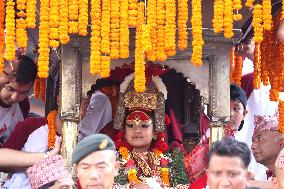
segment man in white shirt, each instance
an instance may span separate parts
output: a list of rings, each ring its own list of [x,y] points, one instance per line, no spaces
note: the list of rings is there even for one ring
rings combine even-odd
[[[80,132],[79,139],[80,140],[88,135],[100,132],[100,130],[110,122],[112,121],[112,106],[108,96],[112,96],[113,94],[113,88],[114,84],[113,81],[106,79],[98,79],[95,85],[93,85],[91,89],[93,93],[91,97],[90,102],[87,108],[86,112],[84,116],[81,120],[78,126]]]
[[[27,99],[27,96],[30,90],[31,90],[37,74],[37,67],[33,60],[26,56],[19,56],[19,64],[17,68],[16,74],[9,78],[8,82],[3,81],[3,83],[0,94],[0,145],[4,143],[8,138],[14,129],[17,123],[23,120],[24,116],[23,111],[20,106],[19,103]],[[3,79],[3,75],[0,77]]]

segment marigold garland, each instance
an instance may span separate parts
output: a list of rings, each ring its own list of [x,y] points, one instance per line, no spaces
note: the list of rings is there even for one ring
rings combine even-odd
[[[119,150],[119,152],[124,160],[128,160],[129,159],[129,155],[128,150],[126,147],[120,147]]]
[[[268,70],[267,66],[268,67],[267,63],[269,63],[269,58],[267,58],[271,55],[269,55],[270,51],[268,45],[269,45],[269,41],[267,41],[267,35],[266,33],[270,31],[264,31],[264,39],[261,43],[260,45],[261,55],[261,64],[260,68],[261,73],[260,78],[264,85],[268,85],[269,83]]]
[[[79,9],[78,26],[78,31],[79,35],[85,36],[89,33],[87,32],[88,20],[88,0],[80,0],[79,3]]]
[[[272,16],[271,11],[272,9],[271,0],[263,0],[263,28],[266,30],[271,30],[272,22]]]
[[[241,0],[233,0],[233,10],[237,11],[235,12],[237,13],[233,15],[233,20],[238,21],[240,21],[242,18],[242,16],[239,12],[242,7],[242,3]]]
[[[101,71],[100,76],[104,78],[107,77],[111,76],[110,75],[110,56],[101,56]]]
[[[161,169],[161,179],[164,185],[169,186],[170,185],[169,172],[169,168],[164,167],[162,168]]]
[[[46,79],[45,78],[41,78],[40,81],[40,97],[43,103],[44,101],[45,103],[46,93]]]
[[[17,46],[21,48],[25,48],[27,45],[28,37],[27,39],[26,24],[26,18],[25,20],[26,15],[25,10],[26,12],[26,0],[17,0],[17,14],[19,18],[16,19],[16,36]]]
[[[69,22],[68,21],[69,32],[70,34],[74,34],[78,33],[78,23],[79,5],[78,7],[79,3],[78,0],[68,0],[68,6],[69,4],[68,8]]]
[[[280,133],[284,134],[284,101],[282,100],[280,100],[278,106],[279,115],[278,120],[279,120],[278,123],[278,129]]]
[[[188,33],[187,29],[188,15],[188,0],[178,0],[178,48],[181,50],[185,50],[188,46]]]
[[[235,57],[234,64],[235,62],[234,66],[233,77],[232,75],[233,79],[234,83],[235,83],[240,86],[241,84],[242,71],[243,63],[242,56],[238,53],[235,52],[235,54],[234,59]]]
[[[254,58],[254,69],[253,84],[253,88],[255,89],[259,89],[260,87],[261,82],[260,75],[260,63],[261,59],[260,52],[260,45],[259,43],[255,43]]]
[[[212,21],[213,22],[213,26],[214,32],[219,33],[223,31],[224,19],[224,4],[223,0],[215,0],[214,3],[214,17]]]
[[[28,28],[35,28],[36,26],[36,5],[37,1],[35,0],[27,0],[26,7],[26,20],[27,24],[26,22]]]
[[[40,3],[40,17],[39,36],[39,48],[38,53],[39,51],[38,64],[38,76],[41,78],[46,78],[48,77],[49,55],[50,50],[49,47],[49,0],[41,0]]]
[[[256,43],[260,43],[263,39],[263,29],[262,20],[263,22],[262,17],[262,5],[258,4],[254,6],[253,13],[253,18],[252,23],[254,30],[254,42]]]
[[[282,8],[281,19],[284,19],[284,0],[282,0]]]
[[[165,0],[157,0],[157,45],[157,53],[156,55],[157,61],[164,61],[168,58],[167,57],[165,46],[166,41],[165,40],[165,29],[166,13]]]
[[[101,46],[101,36],[100,38],[101,30],[101,1],[99,0],[91,0],[91,11],[90,15],[91,19],[91,35],[90,42],[91,46],[90,61],[90,73],[94,75],[95,74],[100,74],[101,70],[101,58],[100,60],[101,54],[100,50]]]
[[[39,98],[40,96],[40,78],[38,77],[36,77],[36,79],[34,83],[34,94],[35,98]]]
[[[151,26],[150,27],[150,34],[151,40],[152,50],[146,53],[147,59],[150,61],[156,61],[156,57],[157,49],[156,50],[157,44],[156,46],[157,40],[157,14],[157,4],[156,6],[157,0],[150,0],[148,1],[147,14],[147,25]]]
[[[253,5],[254,0],[247,0],[245,4],[246,7],[251,8]]]
[[[136,27],[137,25],[138,9],[138,0],[128,0],[129,11],[128,12],[128,26],[131,27]]]
[[[110,17],[111,15],[110,24],[110,57],[113,59],[118,59],[120,56],[120,49],[119,51],[120,45],[120,4],[119,0],[112,0],[111,2],[111,6]]]
[[[143,52],[150,52],[152,49],[151,39],[150,32],[150,25],[146,24],[143,24],[142,27],[142,44]]]
[[[202,23],[201,4],[201,0],[192,0],[192,16],[191,20],[192,28],[192,38],[193,36],[192,45],[192,54],[191,61],[194,66],[201,66],[202,64],[202,47],[204,43],[204,42],[202,38]]]
[[[15,59],[15,53],[16,49],[14,41],[15,39],[15,12],[14,8],[15,2],[14,4],[13,0],[7,0],[6,3],[6,14],[5,23],[6,29],[5,27],[6,33],[6,43],[5,58],[6,60],[11,61]]]
[[[142,41],[142,26],[145,22],[144,11],[144,4],[145,3],[141,2],[139,3],[138,4],[138,10],[137,23],[136,34],[135,39],[136,37],[135,46],[135,57],[134,76],[135,74],[134,81],[134,87],[136,92],[144,92],[146,89],[145,67],[145,54],[143,50]]]
[[[176,4],[176,0],[165,0],[166,10],[166,14],[165,33],[165,38],[166,42],[165,45],[165,49],[167,53],[167,55],[171,56],[175,55],[176,43]],[[171,53],[174,52],[174,54]]]
[[[108,54],[110,54],[110,0],[102,0],[102,9],[101,26],[101,53]]]
[[[68,17],[68,4],[67,0],[60,0],[59,3],[59,39],[61,44],[67,44],[70,40],[70,38],[68,34],[69,30],[68,25],[69,18]]]
[[[55,147],[56,137],[56,130],[55,121],[57,113],[58,112],[54,110],[50,112],[49,113],[47,117],[48,127],[48,149],[53,149]]]
[[[5,11],[4,13],[5,8],[4,1],[0,1],[0,75],[3,71],[4,67],[4,48],[5,44],[4,29],[4,23]]]
[[[49,34],[49,39],[50,39],[49,43],[50,47],[55,48],[57,48],[59,45],[59,40],[58,42],[59,36],[59,28],[58,30],[59,24],[59,9],[58,0],[50,0],[49,2],[50,6],[50,10],[49,25],[50,29]]]
[[[230,83],[234,83],[233,74],[234,68],[233,70],[235,63],[235,49],[233,46],[230,50]]]
[[[119,50],[120,58],[128,58],[129,56],[129,37],[128,20],[128,0],[120,0],[120,21],[119,19],[120,25],[120,30],[119,34],[120,34]]]
[[[233,29],[233,4],[232,0],[224,0],[224,34],[225,38],[230,38],[234,36]]]

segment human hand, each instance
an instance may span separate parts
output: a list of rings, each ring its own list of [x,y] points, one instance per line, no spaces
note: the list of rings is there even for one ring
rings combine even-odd
[[[61,148],[62,138],[63,137],[59,137],[57,141],[56,139],[55,146],[50,152],[49,150],[49,157],[55,156],[55,155],[59,154]]]

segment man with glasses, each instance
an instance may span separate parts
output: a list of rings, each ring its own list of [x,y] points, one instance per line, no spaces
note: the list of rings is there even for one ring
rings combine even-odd
[[[273,176],[276,176],[275,163],[278,155],[283,147],[284,147],[283,134],[279,133],[278,130],[278,119],[276,115],[272,116],[256,115],[254,117],[255,127],[253,136],[252,141],[252,146],[251,146],[256,162],[260,163],[265,166],[270,170],[263,175],[261,175],[254,179],[261,180],[271,180]]]
[[[23,112],[21,108],[19,103],[27,99],[27,96],[32,87],[36,77],[37,73],[37,67],[33,60],[26,56],[20,56],[17,62],[13,64],[14,68],[9,64],[6,63],[3,73],[0,77],[0,84],[1,88],[0,97],[0,145],[4,143],[8,138],[14,129],[17,123],[23,120],[27,112]]]

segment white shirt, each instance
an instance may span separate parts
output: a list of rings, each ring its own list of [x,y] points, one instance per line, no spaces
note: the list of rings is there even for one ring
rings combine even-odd
[[[106,95],[99,91],[96,91],[92,96],[90,102],[89,106],[88,106],[86,115],[85,116],[80,122],[78,125],[79,130],[82,136],[78,138],[87,136],[91,134],[97,133],[107,124],[112,121],[112,108],[111,103],[109,99]]]

